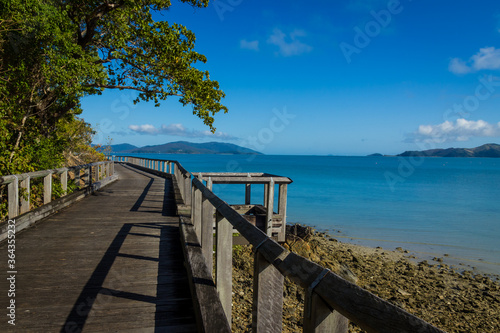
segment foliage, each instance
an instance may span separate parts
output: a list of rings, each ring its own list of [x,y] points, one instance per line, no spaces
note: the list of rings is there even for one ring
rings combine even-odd
[[[132,89],[140,92],[135,102],[152,100],[156,106],[169,97],[176,96],[182,105],[191,105],[193,113],[214,131],[213,117],[218,111],[228,111],[221,103],[224,94],[219,88],[218,82],[210,80],[209,74],[194,67],[197,62],[206,62],[206,57],[194,51],[195,35],[182,25],[166,22],[154,22],[152,14],[168,9],[171,4],[168,0],[117,1],[79,0],[7,0],[0,4],[0,174],[10,174],[57,167],[64,163],[64,152],[84,158],[103,158],[89,146],[93,132],[89,125],[77,117],[81,113],[80,98],[88,95],[101,94],[104,89]],[[209,0],[180,0],[194,7],[206,7]]]

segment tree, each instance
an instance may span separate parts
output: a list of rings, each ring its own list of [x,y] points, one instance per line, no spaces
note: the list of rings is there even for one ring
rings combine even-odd
[[[210,79],[209,73],[193,67],[198,62],[206,62],[206,57],[194,51],[195,35],[184,26],[163,21],[155,22],[151,13],[167,10],[172,4],[167,0],[8,0],[0,4],[0,129],[0,170],[3,174],[24,171],[34,166],[38,168],[46,166],[37,164],[42,149],[47,157],[55,157],[69,147],[69,142],[60,132],[81,113],[80,98],[87,95],[101,94],[104,89],[132,89],[140,92],[134,103],[141,101],[153,101],[156,106],[169,97],[176,96],[184,106],[191,105],[193,114],[199,117],[214,132],[213,117],[219,111],[227,112],[227,108],[221,104],[224,94],[219,88],[218,82]],[[208,5],[208,0],[180,0],[199,9]]]

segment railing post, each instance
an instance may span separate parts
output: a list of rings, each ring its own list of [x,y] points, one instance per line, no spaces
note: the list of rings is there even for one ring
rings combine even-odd
[[[91,187],[92,185],[93,180],[91,179],[93,178],[92,171],[92,166],[91,164],[88,168],[88,182],[87,186]]]
[[[170,171],[169,169],[170,173],[170,174],[174,174],[174,162],[170,162]],[[176,167],[175,170],[177,169]]]
[[[321,333],[331,332],[334,333],[348,333],[349,320],[343,316],[338,312],[332,309],[329,305],[325,303],[321,297],[312,290],[306,290],[303,326],[304,332]]]
[[[206,262],[209,269],[211,272],[213,269],[213,228],[214,218],[213,219],[214,212],[214,208],[206,196],[202,196],[202,210],[201,237],[202,251],[205,257]],[[206,187],[210,190],[212,189],[212,181],[210,177],[207,181]]]
[[[193,224],[195,228],[195,231],[201,243],[201,234],[202,212],[202,195],[200,190],[193,185],[192,192],[191,218]]]
[[[185,203],[184,188],[184,181],[177,165],[175,168],[175,178],[177,182],[178,187],[181,195],[181,197]]]
[[[48,175],[44,177],[44,204],[47,204],[51,202],[52,190],[52,173],[49,173]]]
[[[226,219],[217,211],[216,216],[216,285],[222,305],[228,321],[231,325],[232,297],[232,226],[227,219]]]
[[[252,332],[282,332],[283,303],[283,290],[284,276],[256,250],[254,258],[253,297],[252,312]]]
[[[267,209],[268,202],[268,198],[269,184],[265,183],[267,184],[264,184],[264,200],[263,204]]]
[[[24,189],[23,194],[21,197],[21,209],[20,214],[27,213],[30,209],[30,176],[27,176],[20,184],[21,188]]]
[[[66,195],[67,191],[67,184],[68,174],[68,170],[65,170],[61,175],[61,184],[63,192],[63,195]]]
[[[278,214],[281,216],[282,222],[281,230],[278,235],[278,242],[285,242],[286,240],[286,225],[287,203],[287,184],[280,184],[279,187],[279,195]]]
[[[18,216],[19,212],[19,187],[18,180],[17,176],[15,176],[15,180],[8,184],[8,215],[9,219],[13,219]]]
[[[191,206],[191,191],[190,193],[191,187],[191,179],[189,175],[188,174],[184,175],[183,173],[185,192],[185,204],[189,206],[190,204]]]
[[[75,169],[74,174],[74,181],[77,188],[78,190],[80,187],[80,174],[81,170],[82,169],[79,168]]]
[[[265,225],[266,230],[266,234],[270,237],[272,236],[273,223],[273,219],[274,197],[274,181],[272,177],[268,185],[267,206],[266,227]]]
[[[252,184],[248,183],[246,184],[245,185],[245,205],[250,205],[251,203],[251,185]],[[251,176],[249,172],[248,174],[248,178],[251,178]]]

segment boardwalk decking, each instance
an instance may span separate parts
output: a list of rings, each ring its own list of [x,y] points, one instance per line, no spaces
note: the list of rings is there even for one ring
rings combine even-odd
[[[0,331],[5,332],[190,332],[196,331],[195,320],[179,236],[178,224],[170,179],[163,179],[127,166],[115,165],[120,179],[91,196],[48,218],[36,226],[18,235],[16,239],[16,327],[8,325],[6,313],[8,284],[5,278],[0,281],[1,303],[3,310]],[[0,248],[3,276],[7,270],[7,249],[5,243]]]

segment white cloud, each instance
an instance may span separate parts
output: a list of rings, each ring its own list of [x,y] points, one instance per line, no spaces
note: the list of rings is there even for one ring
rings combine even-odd
[[[267,43],[278,46],[279,50],[278,53],[286,57],[298,55],[312,51],[312,47],[300,41],[298,37],[305,37],[306,33],[302,30],[297,29],[293,31],[288,35],[279,29],[277,28],[273,30],[272,35],[268,38]]]
[[[467,62],[460,59],[456,58],[451,59],[449,66],[450,71],[455,74],[464,74],[469,73],[474,71],[485,70],[500,70],[500,49],[496,49],[495,47],[487,47],[485,48],[481,48],[478,53],[472,56]]]
[[[248,41],[244,39],[240,41],[240,48],[242,49],[246,49],[250,50],[259,51],[259,42],[258,40],[252,41]]]
[[[472,56],[473,66],[476,70],[488,69],[491,70],[496,70],[500,69],[500,49],[495,49],[493,46],[488,48],[482,48],[478,54]]]
[[[196,138],[217,138],[223,140],[236,140],[237,138],[230,135],[226,133],[220,132],[212,133],[209,131],[199,131],[186,129],[182,124],[174,124],[166,125],[162,124],[161,127],[157,128],[155,126],[148,124],[142,125],[130,125],[129,129],[139,134],[146,135],[166,135],[183,137]]]
[[[482,120],[471,121],[462,118],[457,120],[454,122],[446,121],[438,125],[420,125],[417,131],[410,135],[410,141],[416,142],[437,143],[467,141],[475,137],[500,137],[500,122],[496,124],[491,124]]]
[[[471,72],[472,70],[464,61],[458,58],[452,58],[450,62],[449,67],[449,71],[455,74],[466,74]]]
[[[143,125],[130,125],[129,128],[130,129],[135,132],[142,134],[154,134],[152,135],[158,134],[157,132],[158,130],[152,125],[147,124]]]

